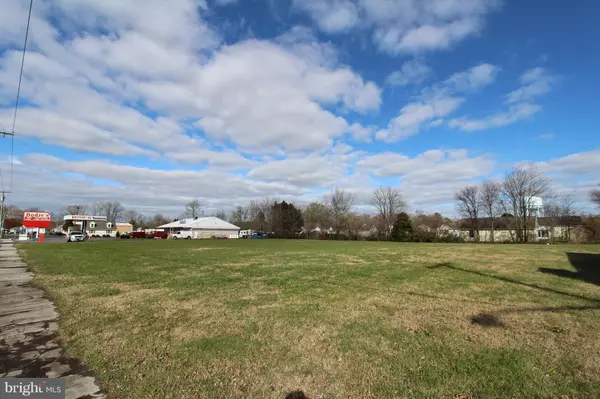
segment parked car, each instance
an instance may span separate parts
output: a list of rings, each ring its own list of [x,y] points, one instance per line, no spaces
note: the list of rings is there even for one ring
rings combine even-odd
[[[119,238],[122,239],[130,239],[131,237],[132,236],[128,233],[124,233],[120,234]]]
[[[192,231],[177,231],[171,235],[172,238],[176,240],[177,239],[192,239]]]
[[[136,238],[138,239],[143,238],[141,239],[146,238],[146,233],[142,231],[143,232],[132,232],[131,234],[131,238]]]
[[[67,236],[67,242],[81,242],[85,241],[85,237],[82,232],[74,231],[70,232],[69,232]]]

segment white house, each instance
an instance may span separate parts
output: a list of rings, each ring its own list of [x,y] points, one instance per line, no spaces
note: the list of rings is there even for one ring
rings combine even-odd
[[[238,238],[239,236],[240,227],[234,225],[216,217],[202,217],[200,218],[190,218],[178,220],[164,225],[158,226],[158,228],[171,233],[183,230],[192,231],[192,238],[197,239],[224,238]]]

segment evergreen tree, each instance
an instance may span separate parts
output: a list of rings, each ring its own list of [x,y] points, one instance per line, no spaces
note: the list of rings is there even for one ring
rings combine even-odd
[[[412,240],[414,234],[412,224],[410,218],[408,214],[404,212],[397,214],[396,220],[393,226],[392,235],[392,240],[395,241],[407,242]]]

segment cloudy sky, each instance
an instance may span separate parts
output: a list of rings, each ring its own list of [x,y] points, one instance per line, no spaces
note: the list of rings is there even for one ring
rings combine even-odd
[[[553,178],[556,192],[574,192],[582,210],[592,210],[585,200],[587,190],[600,183],[600,134],[598,130],[600,50],[599,2],[587,1],[564,2],[537,0],[142,0],[35,0],[14,144],[15,163],[11,179],[9,160],[12,142],[7,137],[0,141],[0,162],[3,190],[11,190],[8,203],[54,210],[65,204],[115,200],[140,211],[178,215],[188,200],[198,197],[209,213],[269,195],[302,203],[321,197],[335,185],[356,193],[360,203],[367,203],[371,189],[382,184],[400,187],[413,210],[454,212],[453,193],[462,186],[488,178],[497,179],[517,163],[535,163]],[[0,129],[11,130],[29,0],[0,0]]]

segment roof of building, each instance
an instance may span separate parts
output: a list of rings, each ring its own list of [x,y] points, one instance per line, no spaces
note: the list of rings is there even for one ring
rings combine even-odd
[[[240,230],[240,227],[237,226],[216,217],[204,217],[202,218],[190,218],[178,220],[164,225],[158,226],[158,228],[165,229],[177,228],[192,229],[206,229],[229,230]]]
[[[130,223],[123,223],[120,222],[116,223],[116,226],[123,226],[127,227],[132,226],[130,227],[134,226]]]

